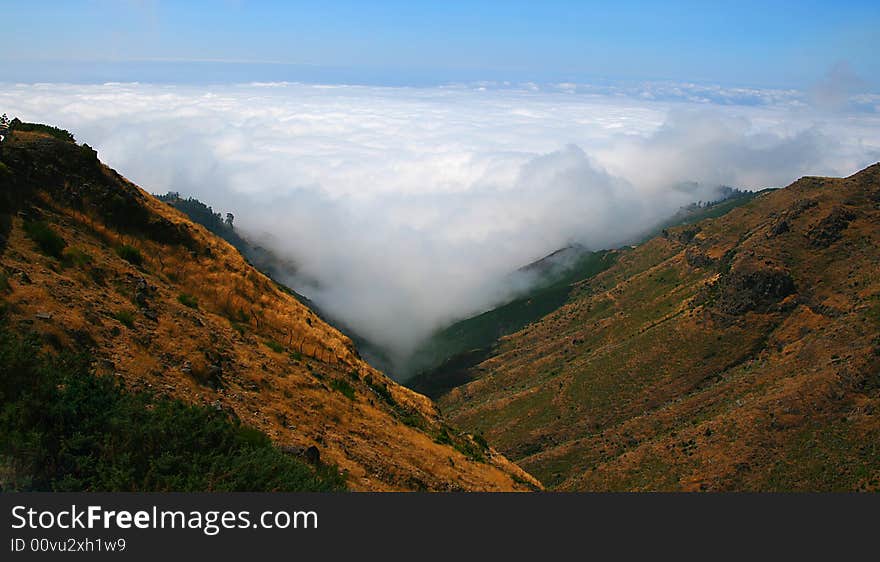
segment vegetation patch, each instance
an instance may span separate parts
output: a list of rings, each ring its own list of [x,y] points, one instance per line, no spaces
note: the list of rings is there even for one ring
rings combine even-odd
[[[390,390],[384,382],[374,380],[371,375],[367,375],[364,380],[367,385],[381,398],[387,403],[392,406],[396,406],[396,403]]]
[[[334,379],[330,384],[331,388],[341,393],[349,399],[354,401],[355,397],[355,390],[353,386],[345,380],[341,379]]]
[[[211,408],[187,405],[181,401],[157,398],[145,393],[127,393],[115,378],[96,376],[89,367],[94,359],[86,354],[63,354],[56,356],[42,353],[37,337],[20,338],[4,330],[0,334],[0,435],[0,464],[3,474],[0,491],[332,491],[344,489],[344,480],[335,467],[326,465],[314,470],[306,463],[275,448],[265,434],[244,425]]]
[[[196,297],[186,293],[182,293],[178,295],[178,302],[187,307],[194,309],[198,309],[199,307]]]
[[[70,142],[75,142],[75,138],[73,134],[67,130],[56,127],[43,124],[23,122],[16,118],[10,124],[10,128],[15,131],[32,132],[47,134],[60,140]]]
[[[81,267],[92,262],[92,256],[86,252],[78,248],[70,247],[63,251],[63,256],[62,260],[65,265]]]
[[[45,221],[26,221],[24,224],[24,231],[27,237],[34,241],[41,252],[46,255],[57,259],[62,257],[62,253],[67,245],[63,238],[51,227]]]
[[[113,317],[121,323],[129,328],[132,328],[134,324],[135,315],[134,311],[128,310],[121,310],[114,313]]]
[[[140,251],[136,248],[130,245],[122,245],[116,249],[117,255],[126,261],[136,266],[141,266],[143,263],[143,257]]]
[[[265,340],[264,343],[268,348],[277,353],[284,353],[285,349],[283,345],[273,340]]]

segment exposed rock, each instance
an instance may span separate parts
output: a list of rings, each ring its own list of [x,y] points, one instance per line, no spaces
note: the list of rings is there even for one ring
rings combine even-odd
[[[310,464],[315,465],[320,465],[320,450],[315,446],[304,447],[288,445],[289,446],[281,446],[280,449],[284,453],[300,457]]]
[[[809,231],[807,235],[812,246],[819,248],[825,248],[840,239],[844,230],[848,227],[850,222],[856,217],[855,213],[843,207],[836,207],[814,227]]]
[[[740,315],[750,311],[765,312],[788,296],[796,292],[796,286],[789,272],[782,269],[763,265],[744,264],[736,267],[719,278],[717,282],[706,289],[697,299],[697,304],[707,304],[725,314]]]
[[[788,216],[793,219],[799,216],[807,210],[817,206],[818,204],[816,200],[812,199],[799,199],[793,203],[788,212]]]
[[[661,234],[666,238],[685,245],[690,243],[702,229],[698,226],[691,226],[678,230],[672,230],[664,229]]]
[[[780,235],[790,231],[790,226],[788,222],[785,218],[780,218],[771,226],[768,233],[768,237],[772,237]]]
[[[153,292],[155,292],[155,287],[151,287],[144,278],[138,278],[135,283],[135,301],[140,307],[145,308]]]
[[[306,449],[303,455],[306,461],[313,465],[317,465],[320,464],[320,453],[317,447],[313,445]]]
[[[685,259],[689,266],[696,268],[702,268],[711,266],[716,262],[705,253],[696,248],[690,247],[685,252]]]
[[[52,314],[47,312],[39,312],[34,316],[38,319],[47,321],[52,319]]]

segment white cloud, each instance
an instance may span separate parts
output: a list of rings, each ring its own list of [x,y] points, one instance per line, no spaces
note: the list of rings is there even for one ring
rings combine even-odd
[[[8,85],[0,90],[0,108],[13,116],[63,126],[96,148],[103,160],[151,192],[179,191],[235,213],[238,226],[255,235],[272,235],[274,249],[298,262],[305,274],[321,284],[304,290],[324,309],[402,358],[424,336],[445,322],[486,308],[510,289],[501,282],[511,271],[574,240],[595,248],[617,245],[690,200],[707,198],[708,192],[687,193],[672,187],[684,181],[752,188],[786,184],[804,174],[849,174],[880,155],[880,115],[822,113],[802,103],[802,96],[786,91],[734,90],[688,85],[642,85],[623,93],[574,84],[427,88],[423,89],[275,84],[193,87],[137,84],[75,85]]]

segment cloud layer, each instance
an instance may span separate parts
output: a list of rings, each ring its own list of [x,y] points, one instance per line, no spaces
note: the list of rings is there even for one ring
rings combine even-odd
[[[277,84],[201,87],[109,84],[101,85],[9,85],[0,90],[0,109],[19,118],[61,125],[97,149],[103,160],[151,192],[179,191],[236,214],[236,225],[299,263],[303,277],[287,280],[348,326],[391,351],[399,362],[432,330],[504,300],[513,289],[502,282],[515,269],[574,241],[596,249],[622,243],[690,201],[710,198],[716,185],[750,188],[785,185],[803,174],[846,175],[880,158],[880,116],[873,110],[856,114],[814,109],[794,93],[661,87],[624,93],[571,85],[508,87],[395,88]],[[683,182],[699,182],[700,188],[682,189]]]

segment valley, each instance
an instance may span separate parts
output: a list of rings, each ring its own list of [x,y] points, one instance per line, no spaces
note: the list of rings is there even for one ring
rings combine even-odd
[[[448,392],[437,401],[443,412],[459,425],[480,434],[554,490],[876,490],[880,476],[880,420],[876,415],[880,393],[880,265],[878,219],[880,212],[880,165],[875,165],[846,179],[805,177],[786,188],[761,194],[745,205],[719,217],[672,228],[636,247],[622,250],[612,266],[579,283],[562,307],[507,337],[461,376],[469,382]]]
[[[289,292],[248,264],[230,244],[102,164],[89,146],[76,144],[71,133],[49,126],[13,122],[11,134],[0,144],[2,316],[4,324],[17,333],[33,334],[47,353],[92,351],[94,376],[119,380],[128,391],[181,401],[221,412],[232,420],[264,433],[280,450],[317,462],[338,467],[351,490],[529,490],[540,486],[530,476],[481,441],[446,424],[430,400],[395,383],[363,361],[350,339],[328,324]]]
[[[355,490],[583,491],[874,490],[880,486],[880,244],[880,164],[846,178],[805,177],[783,189],[729,193],[722,200],[686,208],[626,247],[596,251],[572,244],[510,274],[526,288],[506,303],[438,330],[418,348],[399,382],[389,377],[385,352],[343,326],[284,282],[297,275],[297,264],[246,238],[209,206],[173,193],[156,198],[98,161],[96,153],[59,128],[18,122],[2,145],[2,320],[10,330],[35,337],[41,352],[53,354],[90,350],[93,377],[121,382],[127,392],[195,405],[265,435],[274,450],[319,469],[338,470],[347,488]]]

